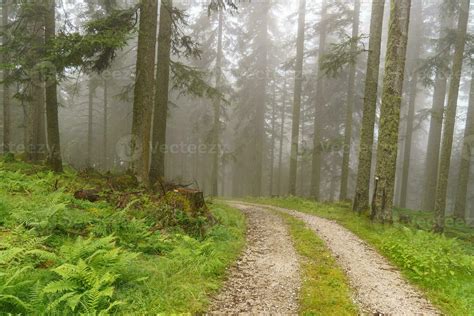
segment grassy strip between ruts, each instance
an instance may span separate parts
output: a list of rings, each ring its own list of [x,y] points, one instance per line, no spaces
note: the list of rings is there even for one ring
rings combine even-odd
[[[302,285],[299,296],[300,309],[299,312],[302,315],[358,315],[357,308],[351,299],[348,281],[342,270],[339,268],[334,259],[322,240],[317,237],[303,222],[289,215],[278,212],[286,221],[296,249],[300,257],[301,263],[301,267]]]
[[[474,257],[472,253],[472,242],[464,241],[435,234],[424,230],[418,226],[398,224],[391,226],[385,226],[373,223],[364,216],[359,216],[351,211],[347,204],[325,204],[294,197],[285,198],[250,198],[245,200],[251,202],[281,207],[311,214],[336,221],[372,245],[395,265],[399,267],[405,277],[424,291],[432,302],[440,308],[446,315],[474,315],[474,263]],[[412,215],[418,216],[413,210]]]

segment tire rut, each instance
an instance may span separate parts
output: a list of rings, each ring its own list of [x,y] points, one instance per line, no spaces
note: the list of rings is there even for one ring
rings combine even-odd
[[[261,207],[244,205],[239,203],[232,203],[232,206],[241,210],[246,214],[248,223],[247,234],[247,247],[235,266],[230,269],[228,278],[222,291],[213,299],[209,313],[215,315],[258,314],[279,314],[290,315],[298,313],[298,293],[300,285],[300,280],[298,258],[290,236],[284,223],[280,217],[267,209]]]

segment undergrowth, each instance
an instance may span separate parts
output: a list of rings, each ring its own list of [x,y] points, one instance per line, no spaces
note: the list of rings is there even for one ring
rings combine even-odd
[[[245,220],[239,211],[214,203],[209,210],[192,210],[183,205],[184,201],[172,193],[163,198],[143,190],[128,176],[104,176],[89,172],[80,174],[70,169],[60,175],[52,173],[39,166],[12,161],[0,163],[0,314],[41,314],[64,315],[79,314],[96,315],[119,314],[196,313],[205,311],[209,295],[219,288],[226,268],[235,260],[244,243]],[[73,194],[78,190],[96,190],[101,199],[95,202],[76,199]]]
[[[400,269],[405,276],[424,291],[432,301],[445,313],[451,315],[474,315],[474,263],[473,242],[474,230],[458,223],[448,227],[448,233],[444,235],[433,234],[429,230],[427,222],[421,219],[427,217],[426,212],[419,212],[404,210],[397,210],[395,216],[408,215],[413,219],[408,223],[404,224],[398,222],[393,226],[385,226],[373,223],[367,218],[353,213],[348,204],[325,204],[294,197],[285,198],[269,198],[247,199],[249,201],[296,210],[334,220],[341,224],[372,245]]]

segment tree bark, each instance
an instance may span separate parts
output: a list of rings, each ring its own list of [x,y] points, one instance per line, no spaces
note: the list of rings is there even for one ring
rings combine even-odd
[[[87,145],[87,163],[86,161],[87,168],[91,168],[92,166],[92,162],[93,142],[93,109],[94,103],[93,105],[94,89],[95,89],[94,84],[91,77],[90,79],[89,77],[88,88],[88,122]]]
[[[213,147],[215,148],[215,152],[213,152],[213,162],[211,180],[211,190],[212,190],[211,194],[214,196],[218,196],[219,192],[218,188],[219,182],[219,167],[220,155],[219,146],[220,142],[221,118],[221,103],[219,98],[214,101],[214,112],[213,135]],[[221,85],[222,69],[222,63],[223,53],[222,49],[223,41],[223,10],[219,8],[218,25],[217,48],[215,71],[215,88],[219,90]]]
[[[448,82],[448,77],[441,71],[437,71],[434,84],[433,101],[431,111],[431,116],[426,157],[425,166],[425,176],[423,202],[422,209],[433,212],[435,204],[435,199],[433,198],[436,194],[437,180],[438,173],[442,131],[443,118]],[[439,47],[443,52],[441,58],[444,59],[448,59],[448,54],[451,47],[444,47],[443,40],[447,32],[449,25],[447,21],[443,19],[443,21],[439,35]],[[441,16],[444,13],[440,12]]]
[[[436,194],[435,209],[435,219],[434,232],[443,232],[445,216],[449,174],[450,168],[453,139],[455,124],[460,83],[463,60],[466,38],[468,22],[469,18],[470,0],[462,0],[461,4],[457,31],[457,35],[453,60],[452,77],[450,84],[447,108],[444,120],[444,130],[441,151],[440,163]]]
[[[46,106],[47,126],[48,148],[48,164],[51,169],[56,172],[62,172],[63,170],[61,153],[60,140],[58,109],[57,82],[57,74],[55,72],[48,74],[49,77],[46,83]],[[46,45],[50,45],[52,40],[55,38],[56,26],[56,1],[52,0],[47,15],[45,25],[45,37]]]
[[[385,70],[380,123],[379,140],[377,154],[376,176],[378,183],[378,188],[375,194],[375,199],[372,204],[372,217],[383,223],[391,223],[397,158],[398,140],[400,116],[400,110],[404,77],[410,15],[411,0],[391,0],[391,9],[388,42]]]
[[[322,56],[324,55],[326,48],[327,30],[328,28],[326,19],[327,11],[327,0],[323,0],[322,3],[320,27],[319,33],[320,33],[318,56],[319,56],[316,87],[315,98],[316,101],[315,106],[314,122],[313,126],[314,130],[313,137],[312,170],[311,183],[311,195],[315,200],[319,200],[320,196],[321,166],[321,122],[320,118],[325,102],[322,66]]]
[[[345,127],[344,138],[343,155],[342,170],[340,188],[340,195],[339,199],[342,201],[348,200],[348,182],[350,170],[350,156],[352,141],[352,126],[353,118],[352,118],[355,99],[355,85],[356,69],[357,63],[350,64],[348,84],[347,103],[345,117]],[[360,9],[361,4],[359,0],[355,0],[352,30],[352,37],[353,41],[351,45],[351,51],[356,54],[357,48],[357,43],[355,40],[359,35]]]
[[[418,77],[417,64],[421,51],[421,46],[423,33],[422,24],[422,3],[418,0],[413,7],[412,17],[416,17],[416,22],[412,23],[413,29],[411,36],[412,43],[410,43],[409,61],[411,64],[409,68],[412,72],[408,90],[409,95],[408,112],[406,122],[404,149],[401,185],[400,200],[400,207],[405,208],[407,207],[407,195],[409,187],[409,174],[410,168],[413,133],[417,92]]]
[[[43,58],[43,51],[45,47],[45,41],[44,26],[45,20],[43,15],[37,18],[28,22],[27,28],[31,36],[31,46],[27,53],[28,58],[31,62],[29,86],[27,90],[28,97],[27,116],[27,138],[26,157],[28,161],[35,163],[41,159],[41,142],[43,138],[41,134],[43,133],[44,123],[41,121],[44,120],[44,106],[45,100],[44,96],[45,92],[44,79],[41,75],[41,64],[34,64]]]
[[[165,176],[165,150],[162,149],[166,144],[166,138],[169,94],[170,62],[172,23],[172,11],[173,5],[172,0],[162,0],[160,8],[160,18],[158,44],[158,57],[156,77],[156,86],[155,103],[153,119],[153,148],[150,175],[150,180],[152,184],[158,181],[163,181]]]
[[[463,146],[457,186],[456,197],[454,212],[454,217],[468,221],[468,212],[466,203],[467,201],[467,194],[472,162],[474,139],[474,71],[471,76],[471,80],[468,110],[463,142]]]
[[[306,5],[306,0],[300,0],[298,24],[297,47],[295,74],[294,99],[293,104],[292,125],[291,148],[290,163],[289,186],[289,195],[296,195],[296,189],[297,167],[298,162],[299,140],[300,117],[301,113],[302,86],[303,80],[303,67],[304,55],[305,33]]]
[[[270,196],[273,196],[274,182],[274,173],[275,151],[275,147],[276,129],[276,125],[275,127],[276,121],[276,85],[274,81],[273,86],[272,111],[271,124],[271,130],[270,153],[270,173],[269,192]]]
[[[267,94],[268,64],[268,32],[270,3],[264,2],[260,4],[262,12],[260,27],[257,31],[257,43],[260,44],[257,61],[257,76],[256,91],[257,93],[255,102],[256,106],[256,112],[254,124],[256,134],[255,136],[254,159],[253,195],[258,196],[262,196],[262,184],[264,151],[265,135],[265,112],[267,101],[266,92]]]
[[[3,85],[3,152],[6,153],[10,152],[11,134],[11,110],[10,91],[8,83],[4,82]],[[9,6],[11,2],[7,1],[3,1],[2,8],[2,26],[4,30],[9,24]],[[2,51],[0,57],[2,63],[7,64],[9,59],[8,52]],[[3,71],[3,80],[7,79],[9,75],[9,71],[5,68]],[[2,42],[5,43],[7,39],[7,35],[3,35]]]
[[[280,113],[281,121],[279,136],[280,136],[279,143],[278,164],[278,168],[277,183],[276,185],[279,196],[282,194],[281,177],[282,179],[283,156],[283,146],[285,134],[286,112],[286,103],[288,91],[287,88],[287,82],[285,77],[284,81],[283,94],[281,109]]]
[[[108,170],[108,116],[108,85],[107,80],[104,80],[103,83],[104,87],[104,91],[103,116],[103,163],[104,170]]]
[[[365,87],[365,92],[362,123],[361,138],[359,153],[358,171],[356,185],[356,191],[353,206],[353,210],[360,213],[369,209],[370,191],[369,193],[371,174],[373,149],[374,145],[374,129],[376,116],[378,85],[380,64],[381,44],[384,15],[385,0],[373,0],[370,30],[370,35]]]
[[[142,0],[140,5],[140,16],[136,68],[136,79],[134,93],[132,132],[133,137],[131,146],[135,154],[141,150],[139,162],[133,162],[133,167],[137,173],[138,178],[147,185],[148,180],[150,149],[151,116],[155,87],[155,70],[156,46],[157,20],[157,0]]]

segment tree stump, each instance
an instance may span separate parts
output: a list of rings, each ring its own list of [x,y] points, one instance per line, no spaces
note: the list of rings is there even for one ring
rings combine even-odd
[[[203,212],[207,211],[207,206],[205,202],[204,195],[202,191],[186,188],[175,188],[174,192],[185,197],[190,203],[193,212]]]

